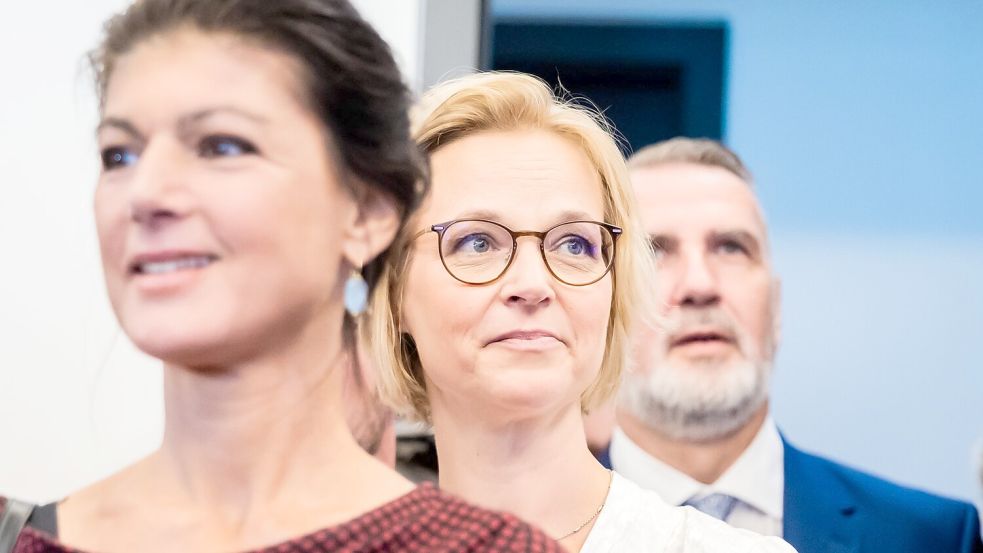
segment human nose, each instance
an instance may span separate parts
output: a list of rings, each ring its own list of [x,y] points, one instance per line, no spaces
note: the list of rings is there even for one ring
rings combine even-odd
[[[187,172],[178,146],[163,139],[148,143],[134,168],[132,180],[130,181],[128,198],[131,221],[150,229],[157,229],[183,217],[189,209],[189,201],[184,184],[187,178]]]
[[[541,251],[534,238],[528,237],[527,243],[523,244],[521,239],[517,242],[515,258],[503,277],[503,284],[500,290],[500,297],[508,304],[534,307],[547,304],[555,297],[554,280],[545,264]]]
[[[718,279],[702,250],[683,253],[676,272],[675,281],[670,300],[670,307],[678,306],[685,307],[708,307],[720,303],[720,293]]]

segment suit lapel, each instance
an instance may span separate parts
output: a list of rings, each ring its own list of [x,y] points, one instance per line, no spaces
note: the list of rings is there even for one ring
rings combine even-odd
[[[610,457],[610,443],[602,449],[593,453],[598,462],[603,466],[608,469],[612,469],[612,465]]]
[[[856,553],[860,551],[861,532],[863,513],[859,512],[851,493],[820,459],[797,450],[786,441],[783,435],[784,453],[784,488],[783,537],[801,553]]]

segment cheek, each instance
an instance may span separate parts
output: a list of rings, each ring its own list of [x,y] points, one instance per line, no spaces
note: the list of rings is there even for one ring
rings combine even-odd
[[[756,349],[755,354],[760,355],[770,339],[771,323],[770,290],[766,279],[756,279],[730,291],[731,297],[736,299],[734,315],[750,345]]]
[[[596,356],[599,361],[603,357],[610,317],[612,298],[612,286],[609,278],[598,283],[582,289],[583,293],[571,298],[567,303],[570,307],[571,322],[575,330],[579,345],[583,355],[589,355],[592,362]]]
[[[645,370],[652,365],[653,361],[665,353],[666,349],[665,333],[657,327],[648,325],[638,325],[634,330],[632,338],[632,347],[633,357],[636,361],[637,370]]]
[[[662,310],[662,314],[665,315],[671,310],[671,298],[673,291],[677,286],[679,277],[676,264],[665,261],[657,264],[657,270],[656,277],[653,289],[657,306]]]
[[[439,260],[416,259],[411,261],[406,276],[406,284],[403,292],[402,313],[403,328],[414,338],[421,359],[428,372],[440,370],[441,365],[462,363],[473,356],[473,335],[485,310],[482,300],[484,288],[466,287],[451,278],[441,266]]]
[[[125,198],[120,189],[114,189],[105,185],[98,185],[94,197],[93,208],[96,227],[104,273],[111,296],[122,278],[128,220]]]
[[[761,337],[760,344],[764,350],[769,350],[773,345],[774,337],[774,319],[775,315],[771,299],[771,287],[764,284],[761,288],[760,299],[758,305],[758,317],[756,323],[757,331]],[[768,353],[767,351],[761,353]]]
[[[288,295],[317,293],[321,295],[335,286],[341,254],[342,226],[347,217],[346,207],[341,200],[322,195],[274,193],[260,194],[225,194],[207,201],[212,208],[210,218],[211,230],[224,248],[230,250],[234,257],[245,256],[254,257],[255,263],[241,266],[246,270],[255,272],[256,280],[266,280],[267,284]]]

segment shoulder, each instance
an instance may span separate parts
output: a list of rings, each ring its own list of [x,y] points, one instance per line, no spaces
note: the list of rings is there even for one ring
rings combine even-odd
[[[0,496],[0,520],[5,522],[0,528],[8,526],[12,524],[22,525],[26,523],[29,517],[36,506],[31,503],[3,496]],[[10,521],[4,520],[9,517]],[[20,522],[13,522],[18,520],[19,518]]]
[[[613,471],[611,486],[604,505],[593,526],[582,548],[582,553],[615,553],[623,551],[660,551],[666,548],[683,520],[683,514],[667,504],[655,493],[642,488]]]
[[[779,537],[764,536],[751,531],[734,527],[722,521],[702,513],[691,507],[676,507],[685,512],[685,519],[678,532],[673,543],[678,544],[682,550],[690,551],[711,552],[774,553],[795,553],[795,549]]]
[[[898,510],[950,516],[971,510],[975,513],[975,508],[969,503],[941,496],[898,484],[866,472],[811,453],[804,452],[786,444],[786,457],[792,456],[799,465],[816,479],[812,484],[836,484],[851,492],[858,501],[893,511]],[[786,474],[786,487],[790,488],[799,485]],[[797,479],[802,475],[797,472],[791,476]]]
[[[952,539],[953,534],[979,534],[979,519],[975,507],[967,502],[956,500],[898,484],[866,472],[811,453],[804,452],[786,443],[785,447],[786,463],[786,505],[791,501],[813,501],[816,496],[838,493],[850,499],[855,508],[864,511],[864,519],[874,525],[878,519],[888,522],[900,532],[911,531],[924,535],[934,535],[940,538]]]
[[[395,525],[387,525],[389,532],[399,527],[397,543],[419,543],[426,551],[513,552],[562,552],[560,546],[540,531],[510,514],[479,508],[451,495],[439,491],[431,484],[423,484],[406,496],[404,501],[395,502],[388,517]]]
[[[0,528],[0,535],[5,531],[9,532],[15,527],[21,527],[12,544],[14,552],[28,552],[59,553],[65,551],[51,536],[32,527],[30,521],[33,508],[33,514],[37,513],[36,505],[6,497],[0,496],[0,521],[4,521]],[[4,520],[8,515],[20,519],[11,526],[11,520]]]
[[[112,536],[119,535],[119,528],[135,528],[141,526],[140,522],[160,517],[159,502],[149,502],[140,500],[146,497],[157,497],[146,491],[145,485],[146,479],[137,478],[138,470],[132,465],[116,473],[72,492],[57,503],[57,520],[59,534],[63,536]]]
[[[688,507],[678,507],[667,504],[654,492],[644,489],[615,473],[609,498],[583,549],[585,553],[612,553],[624,551],[687,551],[713,553],[718,552],[760,552],[791,553],[795,551],[790,546],[778,538],[764,537],[749,531],[737,529]]]

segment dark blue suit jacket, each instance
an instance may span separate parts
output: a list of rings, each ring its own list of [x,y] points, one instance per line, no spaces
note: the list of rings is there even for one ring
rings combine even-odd
[[[785,442],[784,461],[785,477],[783,537],[801,553],[938,552],[983,553],[978,514],[973,505],[904,487],[811,454],[803,452]]]
[[[783,537],[800,553],[983,553],[978,514],[973,505],[904,487],[811,454],[803,452],[784,441],[784,494]],[[598,453],[598,459],[610,469],[609,451]]]

